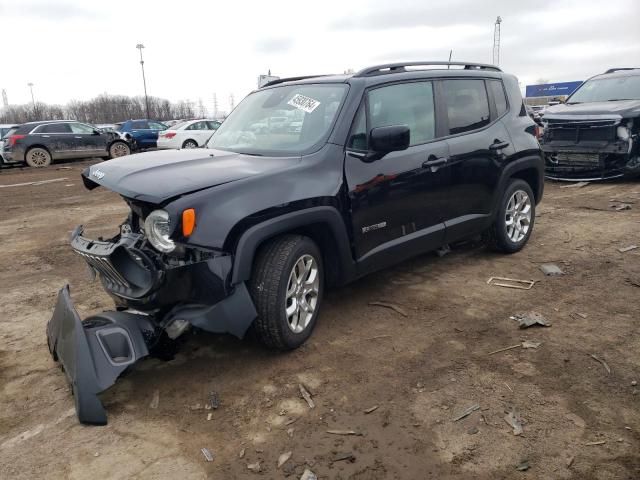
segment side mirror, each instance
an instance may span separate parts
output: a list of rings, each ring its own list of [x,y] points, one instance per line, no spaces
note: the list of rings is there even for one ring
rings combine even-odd
[[[377,154],[383,155],[390,152],[406,150],[409,146],[410,142],[410,128],[406,125],[392,125],[390,126],[383,126],[372,129],[370,133],[370,150]]]

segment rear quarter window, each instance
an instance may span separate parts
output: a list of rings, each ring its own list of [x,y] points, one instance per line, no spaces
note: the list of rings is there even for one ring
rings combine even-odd
[[[508,108],[507,101],[503,85],[500,80],[488,80],[487,83],[488,87],[492,93],[495,103],[498,118],[499,117],[506,113]]]
[[[454,79],[443,81],[444,93],[449,124],[449,128],[450,134],[457,134],[475,130],[484,127],[490,123],[490,111],[485,83],[483,79]]]

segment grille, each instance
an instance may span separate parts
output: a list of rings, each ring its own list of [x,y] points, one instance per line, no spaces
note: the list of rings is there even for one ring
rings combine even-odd
[[[583,142],[596,141],[612,141],[616,139],[616,126],[609,121],[605,122],[549,122],[546,132],[547,139],[551,141]]]
[[[600,166],[600,155],[597,153],[556,153],[555,158],[556,162],[560,164],[570,164],[576,166]]]
[[[104,279],[121,287],[126,288],[130,288],[130,284],[116,269],[108,258],[100,256],[88,254],[83,252],[76,251],[79,255],[83,257],[87,263],[97,271]]]

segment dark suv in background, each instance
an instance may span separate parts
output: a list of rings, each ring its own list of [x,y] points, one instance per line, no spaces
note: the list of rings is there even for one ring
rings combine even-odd
[[[103,132],[90,125],[74,121],[45,121],[25,123],[16,127],[7,133],[4,139],[2,155],[6,163],[25,162],[32,167],[44,167],[50,165],[53,160],[90,157],[113,158],[128,155],[130,151],[129,144],[125,141],[115,132]]]
[[[544,135],[541,141],[546,158],[546,174],[548,178],[560,180],[602,180],[623,177],[636,177],[640,175],[640,68],[616,68],[591,78],[584,83],[567,99],[566,103],[549,107],[543,117]]]
[[[299,347],[311,334],[318,319],[326,287],[345,284],[374,271],[450,243],[481,234],[490,247],[508,254],[522,249],[532,233],[536,206],[543,194],[543,159],[535,133],[536,127],[525,110],[516,78],[490,65],[422,62],[373,66],[355,74],[277,80],[250,94],[239,104],[202,149],[167,150],[137,154],[134,162],[118,159],[90,167],[82,173],[86,188],[104,187],[121,194],[131,211],[112,238],[95,240],[84,236],[82,225],[73,232],[71,245],[114,299],[117,311],[104,312],[82,322],[73,306],[67,286],[62,289],[47,331],[50,352],[63,363],[73,389],[81,422],[106,423],[106,414],[96,394],[111,385],[121,372],[169,338],[176,339],[190,327],[242,337],[249,330],[268,347],[285,350]],[[300,127],[275,133],[256,131],[255,124],[284,111],[298,115]]]
[[[134,141],[137,148],[141,149],[156,148],[159,134],[161,131],[165,130],[169,127],[163,123],[156,121],[144,119],[137,120],[130,120],[115,124],[115,127],[118,132],[126,133],[130,134]]]

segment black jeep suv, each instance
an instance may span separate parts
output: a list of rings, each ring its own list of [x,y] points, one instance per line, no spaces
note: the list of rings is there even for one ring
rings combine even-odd
[[[544,134],[541,142],[546,158],[546,176],[552,179],[563,180],[603,180],[621,177],[636,177],[640,175],[640,68],[620,68],[609,70],[603,74],[590,78],[569,97],[566,103],[551,107],[546,112],[543,118]]]
[[[543,161],[533,122],[526,114],[516,78],[492,66],[467,64],[420,62],[412,65],[396,64],[371,67],[349,76],[303,77],[273,81],[244,99],[202,149],[139,153],[134,162],[118,159],[87,168],[82,177],[87,188],[105,187],[121,194],[131,213],[111,240],[85,238],[81,225],[72,234],[72,248],[85,260],[114,300],[117,309],[81,321],[72,304],[67,286],[62,289],[48,331],[49,349],[63,364],[73,386],[79,418],[85,423],[105,423],[106,414],[95,394],[110,386],[123,370],[154,348],[158,341],[179,337],[189,326],[243,337],[249,329],[270,348],[291,349],[303,344],[316,325],[325,287],[349,282],[371,272],[449,243],[482,233],[492,248],[508,253],[520,250],[531,236],[536,206],[543,194]],[[297,128],[281,127],[289,121]],[[256,123],[268,127],[257,131]]]
[[[63,159],[93,157],[114,158],[130,154],[131,149],[129,143],[121,138],[117,132],[111,131],[102,131],[90,125],[75,121],[59,120],[57,121],[42,121],[25,123],[14,128],[6,135],[2,155],[7,163],[18,162],[25,162],[32,167],[44,167],[50,165],[53,160]]]

